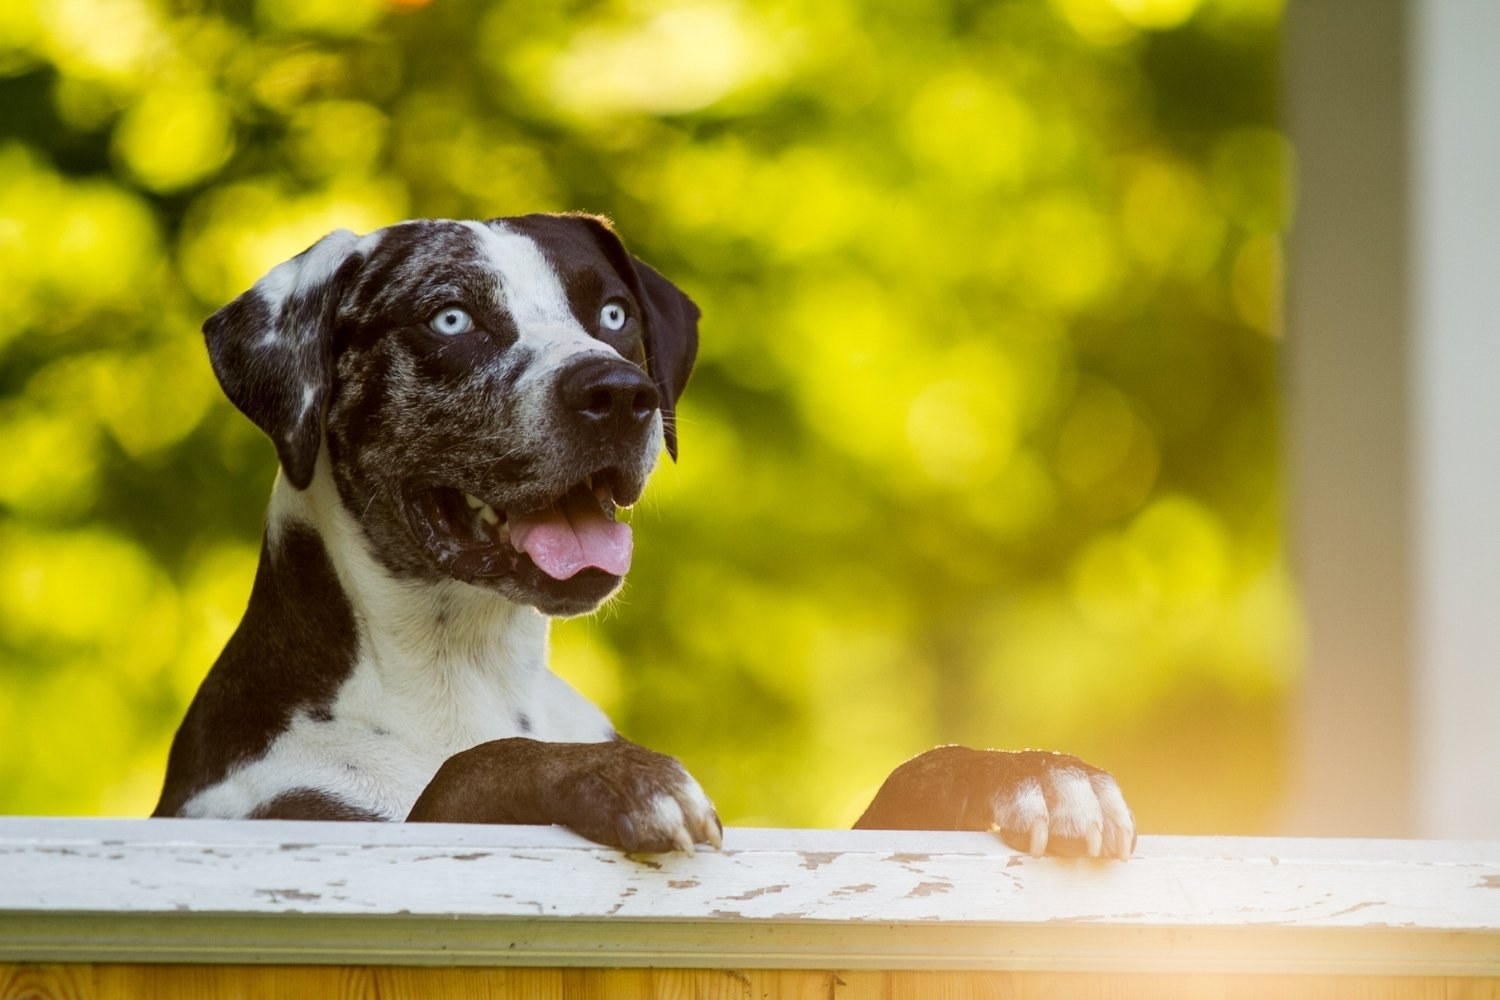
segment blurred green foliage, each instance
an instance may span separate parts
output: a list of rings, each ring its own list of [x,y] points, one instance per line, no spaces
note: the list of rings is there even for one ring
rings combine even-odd
[[[682,464],[661,469],[635,519],[639,557],[624,595],[599,616],[560,625],[557,664],[634,738],[683,757],[733,823],[847,824],[892,764],[936,742],[1068,748],[1118,772],[1146,831],[1264,830],[1274,823],[1299,625],[1282,557],[1276,400],[1281,233],[1289,215],[1288,148],[1273,115],[1278,0],[603,0],[588,2],[369,0],[8,0],[0,10],[0,810],[142,814],[153,804],[171,731],[247,599],[274,459],[271,447],[217,392],[197,331],[203,317],[333,227],[365,230],[410,216],[477,217],[579,208],[611,215],[633,249],[687,288],[705,310],[701,360],[681,413]]]

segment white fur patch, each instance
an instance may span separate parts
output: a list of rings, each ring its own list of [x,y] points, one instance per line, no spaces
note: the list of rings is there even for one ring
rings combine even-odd
[[[669,795],[659,794],[653,798],[646,818],[645,829],[641,832],[653,837],[660,836],[670,840],[682,851],[692,853],[693,838],[687,829],[683,811],[676,799]]]
[[[1123,858],[1128,856],[1135,842],[1135,832],[1133,816],[1116,781],[1107,774],[1091,775],[1091,781],[1103,814],[1105,836],[1102,848],[1104,853],[1110,856]]]
[[[703,817],[714,815],[715,811],[711,802],[698,782],[679,763],[679,768],[683,782],[678,792],[686,799],[689,811]]]
[[[1090,856],[1097,856],[1101,846],[1103,827],[1103,814],[1098,798],[1086,773],[1067,768],[1056,771],[1052,777],[1055,805],[1050,817],[1050,832],[1054,835],[1083,840],[1087,843]]]
[[[1032,855],[1043,855],[1051,838],[1064,838],[1082,843],[1087,856],[1128,857],[1135,838],[1133,819],[1116,782],[1106,774],[1090,774],[1076,768],[1064,765],[1048,768],[1040,779],[1027,779],[997,795],[993,803],[993,828],[1025,837]]]
[[[996,796],[992,806],[994,816],[992,829],[1012,831],[1028,831],[1031,839],[1030,854],[1039,855],[1045,852],[1049,823],[1048,809],[1042,787],[1036,780],[1028,779]]]
[[[554,418],[554,394],[557,376],[577,355],[594,354],[622,357],[615,349],[587,332],[572,311],[560,276],[535,240],[498,222],[486,223],[468,221],[461,223],[475,232],[501,281],[502,302],[517,327],[519,346],[532,356],[525,371],[513,386],[521,428],[540,439],[550,435]],[[657,463],[662,449],[662,417],[659,411],[653,417],[652,439],[658,444],[642,454],[640,471],[643,479]]]
[[[478,235],[482,246],[491,259],[496,273],[502,276],[502,293],[504,304],[521,330],[540,325],[559,324],[577,326],[576,318],[572,315],[565,290],[556,271],[534,240],[499,223],[462,222]]]
[[[298,424],[307,415],[316,401],[319,387],[312,384],[303,384],[302,389],[301,400],[297,420]],[[289,432],[288,437],[294,436]]]
[[[500,275],[502,299],[516,326],[523,346],[535,353],[536,360],[531,367],[539,371],[555,370],[564,359],[579,353],[603,353],[619,356],[616,351],[587,332],[573,313],[560,277],[542,250],[532,238],[498,223],[464,222],[478,235],[496,273]]]
[[[350,230],[340,229],[330,233],[300,255],[276,265],[254,285],[254,290],[271,308],[273,321],[269,323],[257,343],[258,347],[269,347],[278,343],[282,334],[280,325],[274,321],[285,301],[301,290],[315,287],[328,281],[343,263],[360,239]]]
[[[677,850],[692,855],[695,842],[704,842],[719,846],[720,838],[717,816],[711,804],[696,781],[679,765],[680,781],[670,794],[656,794],[646,809],[635,816],[638,834],[645,840],[664,840],[672,843]]]

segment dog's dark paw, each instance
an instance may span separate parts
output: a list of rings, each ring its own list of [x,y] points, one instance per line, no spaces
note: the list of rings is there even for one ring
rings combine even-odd
[[[1113,776],[1070,755],[1039,751],[983,751],[950,745],[929,751],[899,766],[887,780],[855,828],[888,829],[959,829],[996,831],[1007,845],[1034,855],[1127,858],[1134,849],[1136,836],[1133,817]]]
[[[408,821],[563,825],[594,841],[631,852],[663,853],[676,850],[691,853],[698,842],[721,847],[722,827],[710,799],[678,760],[621,739],[599,743],[564,744],[513,737],[489,742],[452,756],[439,770],[410,811]]]
[[[722,844],[722,827],[714,807],[699,784],[675,758],[622,741],[601,746],[613,748],[592,767],[579,773],[573,786],[564,797],[574,815],[564,824],[590,839],[631,852],[661,853],[675,850],[691,854],[695,844],[705,843],[719,849]]]

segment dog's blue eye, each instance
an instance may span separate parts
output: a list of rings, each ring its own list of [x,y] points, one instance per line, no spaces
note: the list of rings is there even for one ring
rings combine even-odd
[[[610,331],[619,331],[625,327],[628,316],[623,304],[616,300],[611,300],[602,307],[600,314],[600,323],[603,328]]]
[[[466,333],[472,329],[474,324],[472,318],[465,310],[455,307],[449,307],[436,314],[429,322],[429,326],[433,331],[446,336],[456,336]]]

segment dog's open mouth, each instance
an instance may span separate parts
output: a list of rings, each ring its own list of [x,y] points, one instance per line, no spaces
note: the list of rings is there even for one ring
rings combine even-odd
[[[544,506],[509,511],[453,486],[422,487],[408,496],[408,510],[413,530],[437,563],[456,578],[475,581],[514,573],[527,559],[551,579],[567,580],[590,568],[619,578],[629,570],[632,552],[631,527],[615,520],[616,507],[608,475],[590,476]]]

